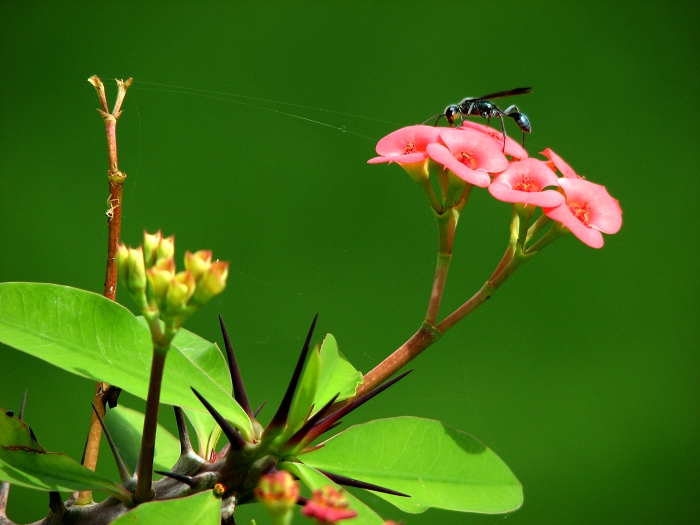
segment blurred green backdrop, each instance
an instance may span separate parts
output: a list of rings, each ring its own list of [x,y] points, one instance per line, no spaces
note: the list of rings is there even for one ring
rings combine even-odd
[[[24,2],[3,0],[0,9],[0,279],[57,282],[100,292],[103,283],[107,186],[104,128],[88,76],[135,78],[119,125],[120,167],[127,172],[122,239],[137,245],[144,229],[176,233],[178,251],[212,248],[216,257],[233,261],[230,289],[188,324],[188,328],[218,342],[217,312],[229,322],[253,403],[279,401],[312,315],[320,313],[318,337],[331,330],[352,362],[365,372],[411,335],[424,315],[434,265],[436,228],[421,195],[398,166],[367,166],[377,139],[398,127],[421,122],[461,98],[526,85],[535,92],[516,101],[534,124],[527,144],[532,155],[550,146],[588,179],[605,185],[624,207],[624,227],[597,252],[570,237],[560,240],[520,270],[496,296],[417,361],[415,373],[347,422],[407,414],[432,417],[474,434],[501,455],[524,484],[525,506],[510,516],[475,516],[436,511],[405,517],[382,504],[382,515],[412,524],[692,523],[698,516],[698,251],[695,230],[698,192],[696,107],[699,91],[697,9],[694,3],[612,2],[371,2]],[[30,386],[26,417],[47,449],[62,450],[80,459],[93,385],[5,347],[0,348],[0,406],[16,409],[25,386]],[[457,306],[483,282],[500,257],[507,240],[510,208],[477,191],[460,223],[444,310]],[[41,518],[48,508],[45,494],[12,488],[9,517],[21,522]],[[220,92],[189,96],[162,84]],[[107,453],[99,468],[115,476]],[[117,88],[110,81],[107,91],[111,105]],[[172,427],[169,410],[162,419]],[[140,406],[126,395],[123,403]]]

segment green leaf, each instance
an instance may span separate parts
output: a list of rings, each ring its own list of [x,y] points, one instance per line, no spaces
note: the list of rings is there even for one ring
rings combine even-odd
[[[67,492],[82,490],[101,490],[113,495],[120,495],[123,491],[117,484],[84,467],[65,454],[48,452],[39,444],[29,426],[10,412],[0,408],[0,480],[6,481],[32,489]]]
[[[39,358],[67,371],[83,377],[116,385],[143,399],[147,398],[152,349],[150,333],[127,309],[97,294],[64,286],[36,283],[0,283],[0,342]],[[252,430],[249,418],[224,387],[203,368],[175,345],[168,351],[161,393],[161,402],[207,413],[190,389],[192,385],[226,418],[239,428],[245,437],[250,437]]]
[[[438,421],[413,417],[399,417],[373,421],[352,427],[328,440],[323,447],[301,457],[304,463],[313,467],[375,484],[409,494],[411,498],[403,498],[380,493],[374,493],[408,513],[420,513],[431,507],[464,512],[490,513],[505,513],[517,509],[522,503],[522,487],[508,467],[496,454],[475,438]]]
[[[185,329],[181,329],[174,339],[172,344],[201,369],[227,392],[232,392],[232,382],[228,367],[222,352],[218,346]],[[222,431],[209,412],[202,412],[200,406],[198,410],[184,408],[185,413],[192,424],[197,435],[199,447],[198,451],[201,457],[209,459],[211,451],[215,448]]]
[[[321,346],[321,367],[316,394],[314,401],[316,408],[320,408],[336,394],[340,393],[337,402],[354,396],[357,388],[362,383],[362,374],[353,367],[339,350],[336,340],[332,334],[327,334]]]
[[[214,497],[212,491],[205,491],[189,497],[168,500],[154,501],[142,504],[114,521],[110,525],[169,525],[176,524],[199,525],[219,525],[221,521],[220,515],[221,509],[221,499]]]
[[[280,464],[280,468],[288,471],[296,476],[308,487],[312,490],[317,490],[324,486],[331,485],[338,489],[343,491],[346,496],[349,503],[349,508],[356,511],[359,515],[346,522],[353,525],[381,525],[385,522],[377,513],[356,497],[341,487],[336,484],[323,474],[312,468],[302,463],[284,462]]]
[[[133,473],[139,456],[144,419],[144,414],[136,410],[120,405],[107,411],[105,422],[109,432],[116,444],[122,458]],[[180,456],[180,441],[165,428],[159,424],[157,430],[154,459],[154,470],[170,471]]]

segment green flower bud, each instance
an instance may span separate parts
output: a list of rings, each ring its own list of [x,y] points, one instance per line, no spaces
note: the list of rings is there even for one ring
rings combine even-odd
[[[144,231],[144,238],[143,247],[145,266],[148,268],[152,267],[155,263],[157,259],[157,250],[162,238],[162,234],[159,229],[155,234],[150,234]]]

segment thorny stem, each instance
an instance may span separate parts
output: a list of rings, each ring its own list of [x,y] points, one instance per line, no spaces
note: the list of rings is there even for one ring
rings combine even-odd
[[[116,130],[117,121],[122,112],[121,107],[128,88],[132,82],[131,78],[125,81],[117,80],[118,94],[112,112],[109,112],[104,85],[98,76],[94,75],[87,80],[96,88],[101,107],[98,111],[105,121],[108,152],[108,167],[109,197],[107,201],[109,208],[106,213],[108,225],[108,238],[107,257],[104,296],[111,300],[115,300],[117,285],[117,270],[115,256],[120,237],[122,213],[122,189],[126,174],[120,170],[118,164]],[[97,415],[92,411],[89,431],[83,458],[83,465],[94,471],[97,464],[101,434],[101,428]],[[103,398],[110,385],[99,381],[96,386],[93,402],[101,418],[105,416],[105,405]],[[81,491],[75,504],[87,504],[92,502],[92,491]]]

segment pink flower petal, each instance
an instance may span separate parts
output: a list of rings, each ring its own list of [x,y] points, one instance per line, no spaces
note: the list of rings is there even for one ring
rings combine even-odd
[[[544,208],[544,213],[549,217],[563,224],[578,238],[587,245],[596,248],[602,247],[604,242],[600,232],[611,234],[616,233],[620,229],[622,222],[622,212],[618,201],[609,195],[605,187],[582,179],[562,178],[559,182],[566,195],[566,203],[555,208]]]
[[[465,120],[460,126],[461,129],[472,129],[483,133],[491,137],[499,143],[502,150],[503,148],[503,134],[492,127]],[[506,137],[505,146],[505,154],[516,160],[528,158],[528,153],[519,143],[510,137]]]
[[[380,156],[369,160],[368,163],[394,162],[398,162],[406,164],[410,163],[419,162],[427,158],[426,147],[429,144],[437,141],[439,136],[439,129],[432,126],[416,125],[402,128],[393,132],[379,140],[376,147],[376,151]]]
[[[427,152],[431,159],[448,169],[464,181],[479,187],[487,188],[492,180],[486,171],[472,169],[459,162],[446,146],[436,143],[427,145]]]
[[[551,148],[547,148],[540,153],[549,159],[553,163],[556,168],[564,177],[568,178],[579,179],[583,178],[576,173],[564,160],[550,149]]]
[[[502,151],[502,147],[488,135],[469,129],[447,129],[443,128],[440,132],[440,138],[457,160],[471,170],[479,169],[492,173],[498,173],[508,168],[508,161]]]
[[[489,191],[494,198],[506,202],[520,203],[552,208],[565,202],[565,197],[557,191],[544,188],[557,185],[559,180],[554,172],[549,168],[545,162],[535,159],[525,159],[520,161],[512,162],[507,169],[497,176],[489,187]]]

